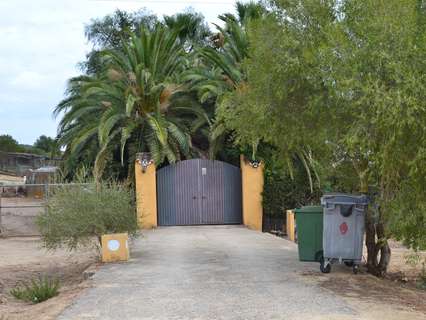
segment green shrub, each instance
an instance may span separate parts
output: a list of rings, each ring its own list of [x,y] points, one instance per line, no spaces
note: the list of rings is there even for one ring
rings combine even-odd
[[[263,208],[265,216],[274,218],[275,217],[285,217],[285,209],[292,209],[303,205],[319,203],[319,199],[321,194],[319,189],[315,186],[314,192],[311,192],[305,170],[296,164],[294,168],[293,177],[283,168],[274,167],[274,163],[265,162],[266,165],[264,175]]]
[[[39,303],[57,295],[59,290],[60,284],[58,279],[50,279],[47,277],[41,277],[36,280],[32,279],[30,283],[25,283],[12,289],[9,293],[19,300],[35,303]]]
[[[92,184],[86,185],[70,185],[58,188],[51,194],[47,203],[45,212],[38,217],[37,222],[45,247],[49,249],[55,249],[59,247],[66,247],[71,250],[75,249],[81,246],[90,246],[94,244],[94,236],[98,239],[104,234],[126,232],[134,236],[138,228],[133,194],[125,185],[115,182],[104,183],[96,185]]]

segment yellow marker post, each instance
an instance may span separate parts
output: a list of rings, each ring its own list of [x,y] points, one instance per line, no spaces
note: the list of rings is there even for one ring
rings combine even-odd
[[[289,239],[290,240],[294,242],[295,240],[295,215],[293,210],[287,210],[286,213],[286,229],[287,235]]]
[[[108,262],[127,261],[129,258],[128,237],[128,233],[121,233],[119,234],[110,234],[102,235],[101,239],[102,249],[102,262]]]

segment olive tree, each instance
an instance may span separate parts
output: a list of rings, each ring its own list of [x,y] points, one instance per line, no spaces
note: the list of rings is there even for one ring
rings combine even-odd
[[[133,193],[126,185],[112,181],[110,182],[101,182],[97,184],[65,184],[52,189],[46,205],[46,210],[37,217],[37,224],[42,237],[43,245],[48,249],[55,249],[63,247],[73,250],[83,247],[89,247],[93,245],[100,247],[102,235],[110,233],[119,233],[126,232],[133,236],[137,235],[138,227]]]
[[[327,38],[327,49],[321,64],[328,94],[332,97],[331,109],[333,113],[333,130],[331,134],[351,160],[360,182],[360,192],[373,194],[372,200],[373,204],[368,212],[366,222],[366,241],[368,252],[367,266],[372,273],[379,275],[385,272],[390,258],[390,251],[386,239],[393,235],[400,237],[416,249],[420,247],[425,238],[426,222],[423,207],[424,200],[406,197],[407,192],[417,196],[423,195],[424,181],[418,175],[418,167],[422,167],[426,164],[421,157],[422,149],[426,144],[426,106],[425,102],[426,84],[424,75],[426,46],[424,45],[425,27],[423,23],[425,15],[420,1],[383,1],[344,1],[339,13],[342,18],[338,20]],[[406,225],[412,225],[410,214],[414,216],[416,232]]]
[[[385,1],[364,0],[320,1],[308,0],[303,3],[281,0],[271,2],[275,15],[266,21],[252,25],[250,33],[250,58],[246,60],[247,82],[237,91],[228,95],[219,111],[234,131],[239,143],[251,143],[257,138],[276,145],[284,157],[292,150],[301,149],[322,165],[322,179],[329,177],[331,172],[344,168],[348,174],[357,177],[356,191],[370,194],[371,203],[366,220],[366,243],[368,251],[367,267],[372,274],[380,275],[385,272],[390,258],[390,250],[386,240],[391,236],[401,239],[415,249],[426,248],[425,188],[426,184],[426,79],[424,75],[426,50],[425,1]],[[353,190],[353,186],[345,186]]]

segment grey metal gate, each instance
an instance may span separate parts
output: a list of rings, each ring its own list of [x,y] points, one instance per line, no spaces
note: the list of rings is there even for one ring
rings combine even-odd
[[[242,224],[241,203],[241,173],[239,168],[229,164],[220,161],[199,159],[184,160],[177,163],[163,168],[157,171],[157,197],[158,223],[160,226],[183,225],[216,224]]]

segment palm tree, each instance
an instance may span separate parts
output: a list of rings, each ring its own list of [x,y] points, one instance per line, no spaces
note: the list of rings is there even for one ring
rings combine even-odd
[[[237,85],[245,78],[241,69],[241,62],[247,57],[248,47],[247,35],[245,29],[237,21],[226,16],[219,17],[225,22],[225,27],[216,26],[220,32],[212,37],[213,46],[208,46],[199,48],[196,53],[198,58],[198,66],[188,71],[185,75],[185,80],[190,81],[192,88],[196,90],[200,95],[200,100],[203,102],[210,98],[216,98],[222,96],[224,92],[236,89]]]
[[[258,19],[262,18],[267,12],[265,6],[261,3],[257,1],[250,1],[246,3],[240,2],[236,3],[237,18],[240,24],[244,25],[248,25],[247,24],[249,20]]]
[[[199,59],[199,66],[185,73],[185,79],[191,83],[193,90],[197,91],[201,102],[209,100],[215,101],[217,108],[216,116],[210,128],[209,143],[209,156],[214,159],[222,149],[227,140],[232,136],[232,131],[229,127],[227,120],[223,117],[225,113],[232,114],[233,105],[226,99],[234,93],[243,94],[247,90],[246,75],[242,67],[243,62],[249,55],[248,27],[252,21],[267,18],[268,10],[260,3],[254,1],[246,3],[236,2],[237,15],[227,14],[218,17],[225,23],[223,27],[216,25],[219,32],[212,37],[213,46],[200,48],[197,52]],[[293,165],[295,161],[301,163],[305,169],[307,174],[311,192],[314,190],[314,179],[319,183],[319,178],[316,161],[313,159],[311,149],[307,146],[301,146],[288,153],[286,161],[290,175],[293,178]],[[250,146],[245,146],[251,149],[251,158],[255,160],[260,140],[254,137]]]
[[[248,24],[254,19],[259,19],[266,15],[267,11],[261,4],[255,2],[243,3],[237,2],[236,6],[238,15],[228,14],[218,16],[224,23],[223,27],[216,25],[218,33],[211,37],[211,45],[200,47],[196,52],[196,66],[184,74],[184,79],[190,83],[191,89],[197,92],[201,103],[208,101],[214,101],[215,105],[220,105],[224,96],[227,92],[231,92],[244,85],[245,75],[242,69],[242,63],[244,59],[248,57],[248,53],[249,45],[247,31]],[[224,122],[217,118],[210,128],[209,143],[210,145],[209,156],[214,159],[229,134]],[[254,146],[258,143],[254,141]]]
[[[204,19],[203,15],[199,13],[191,11],[186,11],[188,12],[178,13],[172,16],[164,16],[164,24],[170,28],[177,31],[179,40],[183,43],[184,47],[187,52],[191,52],[195,46],[202,46],[206,44],[208,39],[211,35],[211,32],[207,24]]]
[[[122,164],[125,152],[150,151],[156,164],[166,161],[170,163],[189,156],[191,147],[190,128],[180,115],[185,114],[199,121],[205,121],[204,111],[195,104],[182,105],[182,103],[176,103],[176,99],[183,90],[180,79],[182,72],[187,68],[188,62],[182,43],[178,39],[178,32],[171,30],[163,25],[157,24],[152,32],[142,26],[138,35],[131,33],[129,41],[123,40],[120,47],[116,49],[108,49],[101,51],[103,67],[100,73],[93,76],[81,76],[70,80],[68,89],[69,97],[60,103],[55,110],[56,115],[65,113],[60,123],[59,140],[63,145],[67,145],[71,154],[79,152],[87,145],[95,140],[97,144],[97,152],[94,167],[94,176],[99,179],[113,151],[119,148]]]

